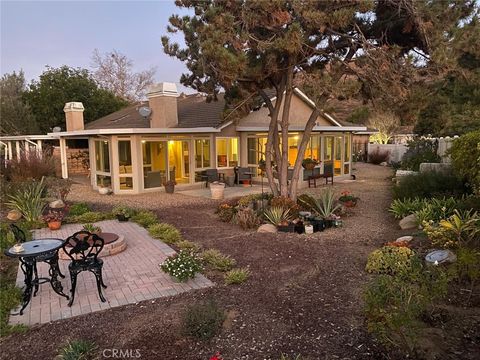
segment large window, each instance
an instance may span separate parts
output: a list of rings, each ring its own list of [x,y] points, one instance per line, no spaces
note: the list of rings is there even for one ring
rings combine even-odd
[[[118,140],[118,162],[119,170],[118,168],[119,176],[120,190],[129,190],[133,189],[132,161],[131,150],[131,144],[130,140]]]
[[[312,135],[310,138],[309,142],[305,151],[305,155],[304,158],[309,158],[314,159],[320,161],[321,159],[321,151],[320,153],[321,145],[321,139],[320,135]]]
[[[247,149],[248,153],[247,158],[249,165],[257,165],[261,159],[265,160],[265,155],[267,139],[266,137],[252,137],[247,139]]]
[[[350,172],[350,163],[352,150],[351,149],[351,138],[349,134],[345,136],[345,140],[344,159],[344,174],[349,174]]]
[[[168,160],[167,155],[167,141],[150,141],[142,140],[143,171],[144,183],[144,189],[161,187],[168,178],[167,169],[167,164]]]
[[[333,160],[334,146],[334,137],[330,136],[326,136],[324,139],[324,161],[326,162],[330,162]]]
[[[106,140],[95,140],[95,162],[96,178],[95,176],[97,186],[106,187],[111,187],[110,161],[109,142]]]
[[[218,168],[234,167],[239,165],[239,159],[238,138],[217,138],[216,141],[217,165]]]
[[[334,175],[341,175],[342,171],[342,154],[343,136],[338,136],[336,137],[335,138],[335,153],[334,160],[335,158],[334,165]]]
[[[189,142],[182,140],[169,140],[168,143],[169,174],[171,180],[174,180],[178,183],[183,183],[185,184],[190,182],[189,149]]]
[[[289,166],[293,166],[295,162],[298,155],[298,151],[299,135],[295,135],[293,136],[289,136],[288,141],[288,160]]]
[[[195,142],[195,165],[197,169],[208,168],[211,166],[210,157],[210,140],[208,139],[196,139]]]

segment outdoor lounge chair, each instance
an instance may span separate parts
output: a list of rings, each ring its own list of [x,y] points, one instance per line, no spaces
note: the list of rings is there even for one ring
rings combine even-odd
[[[104,240],[96,234],[93,234],[87,231],[79,231],[68,237],[63,246],[63,249],[66,255],[72,260],[68,267],[71,280],[71,297],[68,306],[72,306],[74,300],[78,273],[83,271],[87,271],[91,272],[95,275],[98,293],[101,301],[106,302],[100,287],[107,288],[107,287],[104,283],[102,275],[103,260],[99,259],[98,255],[102,250],[104,246]]]
[[[249,180],[250,184],[251,187],[252,185],[252,179],[254,174],[250,168],[246,167],[237,167],[235,168],[234,168],[236,180],[235,182],[236,184],[240,184],[240,181]]]
[[[208,187],[208,184],[211,183],[218,181],[219,181],[219,174],[217,169],[209,169],[202,171],[198,176],[200,179],[200,181],[205,181],[205,186]]]

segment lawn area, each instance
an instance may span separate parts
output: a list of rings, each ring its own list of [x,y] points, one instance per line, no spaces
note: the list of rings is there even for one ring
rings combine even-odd
[[[361,198],[358,204],[344,220],[344,226],[307,236],[290,233],[269,234],[243,230],[237,225],[221,222],[215,212],[217,202],[203,199],[193,207],[190,203],[160,207],[156,212],[160,221],[175,225],[186,239],[206,249],[216,249],[236,260],[236,267],[248,269],[250,274],[246,282],[240,285],[225,285],[222,272],[208,270],[205,275],[217,286],[168,297],[138,303],[33,327],[26,334],[15,334],[2,340],[2,359],[31,359],[31,352],[17,349],[35,349],[37,359],[51,359],[56,355],[59,347],[71,340],[94,341],[98,355],[104,349],[138,349],[143,359],[208,359],[218,351],[226,359],[280,359],[283,353],[288,360],[301,354],[301,359],[324,359],[347,358],[351,359],[404,358],[394,352],[387,353],[366,330],[363,300],[364,287],[371,277],[364,271],[368,254],[382,244],[412,232],[399,229],[398,224],[387,210],[391,202],[391,168],[359,163],[356,182],[334,184],[337,193],[347,189]],[[220,334],[206,341],[185,336],[180,325],[184,313],[190,305],[213,302],[226,313]],[[455,325],[449,328],[447,320],[443,328],[448,330],[451,337],[442,344],[439,330],[433,330],[430,339],[440,354],[474,354],[479,342],[456,339],[461,333],[472,336],[478,323],[478,313],[475,307],[457,314]],[[97,197],[96,207],[108,209],[113,199],[126,197]],[[134,202],[152,209],[155,201],[132,196]],[[109,202],[101,205],[98,201],[105,198]],[[312,193],[320,192],[318,188],[307,190]]]

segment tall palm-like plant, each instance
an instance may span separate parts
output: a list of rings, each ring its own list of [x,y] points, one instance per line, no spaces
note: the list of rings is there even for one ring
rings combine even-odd
[[[333,191],[331,188],[323,189],[318,198],[314,198],[313,196],[309,195],[302,195],[298,200],[299,202],[308,208],[308,209],[324,219],[329,219],[334,213],[334,212],[340,208],[340,204],[335,204],[335,196]]]
[[[44,195],[45,186],[43,176],[40,181],[34,181],[29,184],[23,189],[18,189],[15,193],[8,195],[9,200],[6,204],[9,208],[18,210],[22,214],[26,221],[31,222],[38,221],[41,216],[45,206]]]

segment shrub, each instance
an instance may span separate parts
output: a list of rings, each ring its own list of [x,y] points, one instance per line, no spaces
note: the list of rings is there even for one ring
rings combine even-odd
[[[450,274],[461,282],[469,282],[473,285],[477,281],[480,279],[480,252],[478,249],[460,248],[456,251],[457,261],[449,267]]]
[[[95,233],[98,234],[102,232],[102,231],[101,227],[95,225],[91,223],[86,223],[88,224],[84,224],[82,229],[83,231],[87,231],[91,233]]]
[[[69,216],[75,216],[82,215],[90,211],[90,208],[88,204],[86,203],[74,203],[76,204],[72,204],[69,208]]]
[[[112,214],[115,216],[124,216],[125,218],[129,218],[133,217],[136,213],[136,210],[130,207],[122,205],[116,205],[112,210]]]
[[[404,169],[418,171],[421,163],[439,163],[441,160],[440,156],[437,154],[438,148],[438,140],[420,139],[414,139],[416,140],[409,141],[407,145],[408,149],[402,158],[402,168]]]
[[[202,260],[205,265],[206,266],[213,270],[216,270],[224,272],[231,270],[236,264],[236,261],[228,255],[224,255],[219,251],[215,249],[209,249],[204,251],[201,255]]]
[[[146,228],[158,222],[157,216],[151,211],[146,210],[142,210],[132,216],[131,220]]]
[[[327,188],[321,191],[319,198],[315,198],[309,195],[303,195],[298,199],[300,203],[304,205],[307,209],[313,212],[324,219],[330,219],[334,214],[338,210],[342,207],[340,205],[335,203],[335,196],[333,191],[331,188]]]
[[[300,209],[298,204],[289,198],[283,196],[279,196],[277,197],[272,198],[271,202],[271,206],[274,207],[279,207],[289,211],[289,212],[293,218],[297,218],[299,214]]]
[[[162,271],[163,271],[183,282],[195,277],[196,273],[200,272],[202,269],[201,263],[198,257],[193,253],[189,251],[181,250],[178,254],[168,257],[161,266]]]
[[[423,208],[424,202],[418,198],[410,199],[412,198],[407,198],[403,199],[394,199],[390,207],[389,211],[393,214],[396,219],[401,219]]]
[[[480,166],[477,165],[480,164],[480,129],[466,134],[457,139],[454,140],[449,152],[453,168],[457,174],[466,180],[475,191],[478,194],[480,194]]]
[[[415,260],[418,260],[411,249],[404,247],[397,247],[385,246],[372,252],[368,257],[366,268],[366,271],[370,273],[393,275],[398,274],[402,274],[410,272],[415,264]]]
[[[80,215],[72,216],[68,216],[65,220],[70,223],[93,223],[112,218],[112,214],[106,213],[88,211]]]
[[[182,236],[179,230],[172,225],[165,223],[158,223],[152,225],[148,227],[148,231],[150,235],[154,238],[162,240],[165,244],[173,244],[178,242],[182,240]]]
[[[444,174],[436,172],[427,172],[414,175],[410,175],[403,177],[399,184],[395,185],[393,189],[394,199],[421,198],[426,198],[448,196],[460,196],[468,192],[468,190],[462,182],[456,177],[450,174]]]
[[[50,198],[60,199],[65,202],[70,191],[72,183],[72,181],[68,179],[64,179],[55,177],[45,177],[45,183],[47,191],[47,196]]]
[[[244,268],[240,268],[238,269],[233,269],[229,271],[225,274],[224,281],[225,279],[225,284],[229,285],[234,284],[240,284],[246,281],[250,275],[250,271],[248,269]]]
[[[8,324],[9,315],[11,310],[16,308],[21,302],[22,294],[21,289],[16,287],[14,281],[8,282],[3,280],[1,284],[0,291],[0,332],[1,336],[5,336],[9,334],[12,330]],[[2,273],[2,277],[4,276]]]
[[[201,246],[193,242],[186,240],[182,240],[174,244],[181,250],[185,250],[197,253],[198,252],[201,250]]]
[[[480,213],[480,196],[471,195],[469,196],[463,196],[462,199],[458,200],[457,207],[458,210],[472,210]]]
[[[243,207],[247,207],[251,205],[253,203],[259,200],[263,199],[268,201],[272,199],[273,195],[269,193],[260,194],[262,193],[258,194],[252,194],[241,197],[238,201],[238,206]]]
[[[398,276],[380,275],[370,282],[365,293],[365,306],[368,331],[374,334],[380,342],[387,346],[395,345],[413,352],[417,331],[421,325],[420,318],[435,299],[443,297],[447,293],[448,276],[441,268],[431,266],[424,268],[418,267],[406,277]]]
[[[209,302],[205,303],[202,303],[189,306],[186,311],[182,320],[183,333],[188,336],[192,336],[202,340],[207,340],[215,336],[219,331],[225,319],[225,313],[213,302]]]
[[[216,211],[216,213],[219,217],[221,221],[226,222],[231,222],[234,218],[235,215],[237,211],[236,208],[228,203],[222,203],[224,204],[220,204]]]
[[[390,156],[390,152],[389,151],[385,151],[379,150],[381,149],[377,147],[376,149],[368,153],[368,161],[373,164],[379,165],[383,162],[388,162]]]
[[[4,174],[6,178],[12,181],[19,182],[30,180],[40,180],[44,177],[55,176],[55,162],[53,156],[45,152],[40,154],[36,151],[27,152],[23,151],[19,153],[19,158],[15,157],[9,161]]]
[[[264,215],[264,216],[268,222],[275,226],[282,225],[288,225],[288,224],[293,218],[291,214],[290,213],[290,209],[285,209],[282,207],[277,207],[273,206],[270,208],[265,210]]]
[[[44,178],[39,181],[33,181],[26,185],[25,189],[20,189],[8,196],[9,200],[6,205],[12,209],[19,210],[22,214],[26,221],[34,222],[39,220],[45,207],[45,201],[43,195],[45,189]]]
[[[235,222],[243,229],[250,229],[258,227],[261,223],[261,221],[259,217],[255,211],[249,208],[243,208],[245,209],[241,209],[236,213],[235,218]]]
[[[59,351],[58,358],[64,360],[80,360],[87,359],[91,358],[93,351],[97,348],[93,342],[84,340],[73,340],[75,341],[70,341],[63,347]]]

